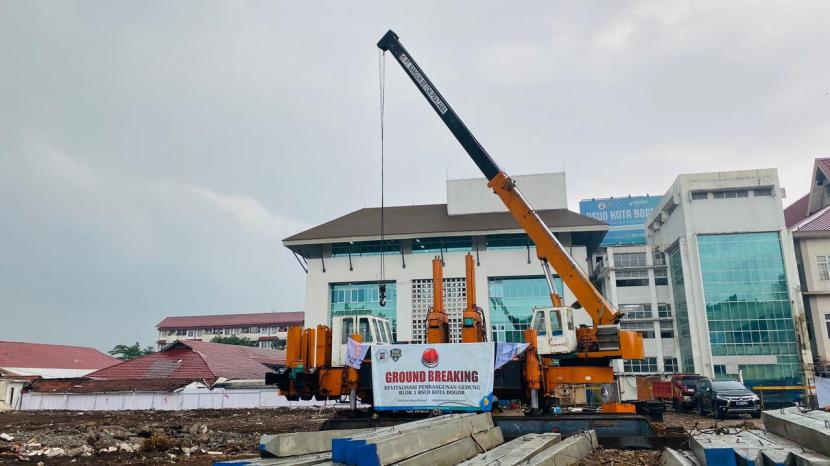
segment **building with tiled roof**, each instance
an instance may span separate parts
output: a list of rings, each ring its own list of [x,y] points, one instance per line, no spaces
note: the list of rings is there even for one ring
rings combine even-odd
[[[785,217],[795,245],[803,299],[808,322],[808,329],[816,366],[816,372],[830,372],[830,158],[819,158],[815,160],[810,181],[810,191],[785,209]]]
[[[0,409],[5,409],[14,405],[23,387],[31,380],[39,378],[78,377],[115,364],[121,361],[92,348],[73,346],[4,341],[0,341]]]
[[[237,336],[246,338],[256,342],[260,348],[283,348],[288,328],[292,326],[302,326],[304,322],[304,312],[269,312],[264,313],[229,314],[215,315],[181,316],[167,317],[156,325],[159,335],[157,343],[159,350],[175,340],[210,341],[217,337]]]
[[[550,291],[533,243],[483,178],[447,181],[447,203],[362,208],[350,211],[335,212],[332,219],[285,238],[282,244],[296,255],[299,273],[306,274],[305,327],[331,324],[339,315],[368,314],[389,319],[395,341],[424,342],[427,311],[432,302],[432,261],[435,256],[443,258],[444,270],[445,309],[450,318],[450,341],[459,342],[462,311],[466,305],[465,256],[470,253],[475,258],[476,304],[482,308],[487,322],[488,340],[520,341],[524,330],[530,326],[532,307],[550,305]],[[609,228],[603,221],[568,210],[565,172],[517,176],[513,178],[538,215],[586,273],[590,273],[589,256],[598,247]],[[573,294],[556,276],[554,286],[567,303],[576,301]],[[591,320],[583,310],[575,310],[577,323],[589,324]],[[387,290],[385,304],[381,305],[380,284]],[[384,235],[381,239],[381,217],[384,225]]]

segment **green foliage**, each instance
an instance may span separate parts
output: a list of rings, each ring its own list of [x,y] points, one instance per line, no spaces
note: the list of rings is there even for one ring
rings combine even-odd
[[[246,337],[240,337],[237,335],[232,335],[228,336],[217,336],[210,340],[212,343],[229,344],[234,345],[254,347],[258,346],[257,342]]]
[[[138,341],[131,345],[125,345],[121,344],[117,345],[107,353],[122,360],[130,360],[155,352],[150,345],[142,349]]]

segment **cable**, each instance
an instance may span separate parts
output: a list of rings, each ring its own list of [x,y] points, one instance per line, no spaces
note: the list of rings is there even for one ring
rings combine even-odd
[[[380,218],[380,274],[379,297],[379,306],[384,307],[386,303],[385,264],[385,232],[384,203],[384,121],[385,99],[385,51],[379,51],[378,62],[379,82],[380,125],[381,157],[381,177],[381,195]]]

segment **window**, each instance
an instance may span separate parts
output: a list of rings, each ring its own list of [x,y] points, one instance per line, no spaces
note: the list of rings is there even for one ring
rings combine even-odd
[[[625,313],[624,315],[624,319],[649,319],[653,317],[652,312],[651,304],[624,304],[620,306],[620,310]]]
[[[817,256],[817,260],[819,275],[820,280],[830,280],[830,256],[824,255]]]
[[[652,322],[629,322],[623,321],[620,325],[621,329],[625,330],[636,331],[642,334],[644,339],[651,339],[655,338],[654,326]]]
[[[454,252],[467,252],[472,250],[472,238],[469,236],[462,236],[458,237],[436,238],[417,238],[412,241],[412,253],[437,253],[453,251]]]
[[[655,268],[654,271],[655,281],[655,285],[668,285],[668,276],[666,268]]]
[[[633,270],[616,270],[616,286],[620,287],[643,286],[648,286],[648,271],[645,269],[637,269]]]
[[[505,278],[490,278],[488,285],[490,310],[489,323],[492,327],[493,340],[507,342],[523,342],[523,331],[530,327],[533,314],[534,307],[551,307],[550,293],[546,279],[541,276],[535,277]],[[560,278],[555,276],[554,281],[555,291],[562,296],[564,287]]]
[[[248,333],[250,333],[255,334],[260,333],[260,328],[255,326],[248,328]]]
[[[375,282],[355,283],[331,284],[330,291],[329,321],[336,316],[368,314],[377,317],[389,319],[393,330],[393,338],[396,330],[397,310],[396,284],[392,282],[386,282],[386,306],[380,306],[379,299],[379,283]]]
[[[640,253],[618,253],[614,254],[614,263],[615,267],[623,268],[632,267],[646,267],[647,265],[646,252]]]
[[[825,319],[826,327],[828,334],[829,336],[830,334],[830,314],[825,314]]]
[[[535,247],[527,235],[522,233],[523,234],[488,235],[486,238],[486,247],[488,250],[493,249],[504,249],[525,248],[529,246]]]
[[[176,335],[179,336],[186,336],[187,334],[187,330],[185,329],[177,329],[176,331]]]
[[[692,200],[699,200],[708,199],[708,193],[704,191],[695,191],[691,193]]]
[[[714,372],[716,377],[721,377],[726,376],[726,366],[721,364],[718,364],[714,365]]]
[[[755,197],[761,197],[765,196],[770,197],[772,196],[773,191],[771,187],[767,187],[769,188],[759,188],[754,190],[753,193]]]
[[[739,198],[748,198],[748,190],[728,190],[726,191],[717,191],[713,192],[713,197],[716,199]]]
[[[341,344],[348,344],[348,339],[354,332],[354,318],[344,318],[342,321],[342,331]]]
[[[661,338],[674,338],[673,323],[670,321],[660,321],[660,330]]]
[[[664,371],[667,372],[675,373],[679,371],[677,358],[664,358]]]
[[[368,318],[364,317],[359,319],[358,332],[360,336],[363,343],[370,343],[373,341],[372,334]]]
[[[635,373],[654,373],[658,372],[657,357],[647,357],[642,360],[624,360],[624,372]]]
[[[654,252],[653,253],[653,262],[654,266],[666,266],[666,261],[665,256],[662,252],[656,251]]]
[[[665,303],[658,303],[658,318],[670,318],[672,317],[670,305]]]
[[[371,241],[340,243],[335,243],[331,245],[332,257],[353,256],[367,256],[385,254],[400,254],[400,241],[396,240],[385,240],[381,246],[381,241]]]

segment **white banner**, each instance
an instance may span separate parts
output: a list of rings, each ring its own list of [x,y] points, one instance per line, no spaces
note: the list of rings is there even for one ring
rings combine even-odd
[[[372,348],[372,367],[374,410],[423,410],[440,409],[456,411],[491,411],[493,398],[494,358],[494,345],[491,343],[376,345]]]

